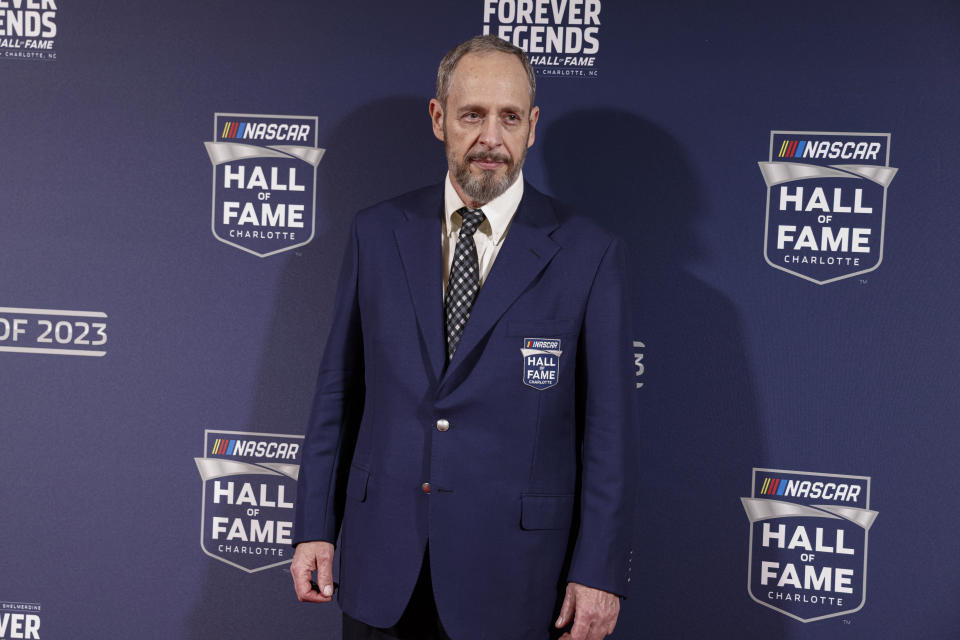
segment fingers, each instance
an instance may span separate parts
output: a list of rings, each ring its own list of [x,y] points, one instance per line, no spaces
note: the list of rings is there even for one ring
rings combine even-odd
[[[331,600],[334,592],[332,572],[332,558],[323,555],[318,558],[317,579],[317,583],[321,595]]]
[[[305,564],[297,564],[296,559],[290,569],[294,584],[294,588],[299,601],[304,602],[315,602],[320,603],[327,602],[331,599],[323,597],[320,594],[312,589],[311,580],[312,569]]]
[[[566,588],[565,596],[561,608],[559,616],[555,624],[555,628],[561,628],[567,624],[573,619],[576,603],[576,595],[574,590],[569,583]]]
[[[573,585],[568,584],[566,590],[564,600],[561,606],[561,611],[555,625],[558,629],[568,624],[572,619],[573,623],[572,629],[561,636],[561,640],[588,640],[588,635],[591,626],[589,618],[584,614],[577,610],[577,593],[576,589]]]
[[[612,631],[605,631],[606,627],[601,625],[598,621],[590,621],[586,618],[582,617],[575,618],[573,626],[568,634],[570,640],[602,640]]]
[[[560,628],[572,621],[571,629],[562,635],[560,640],[601,640],[614,631],[620,608],[619,598],[614,594],[575,583],[568,583],[560,615],[554,626]]]
[[[589,640],[603,640],[612,632],[606,624],[595,623],[590,628],[586,637]]]
[[[332,600],[333,590],[331,569],[332,565],[332,544],[319,542],[300,543],[296,549],[290,570],[298,600],[304,602],[326,603]],[[315,590],[311,580],[313,570],[318,570],[319,591]],[[323,595],[326,587],[327,595]]]
[[[569,633],[570,633],[571,640],[593,640],[593,636],[589,635],[591,628],[591,623],[587,621],[581,616],[575,616],[574,623]]]

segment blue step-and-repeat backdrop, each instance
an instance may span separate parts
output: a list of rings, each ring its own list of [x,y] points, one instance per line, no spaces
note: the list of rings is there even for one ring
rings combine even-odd
[[[624,602],[615,638],[960,638],[960,512],[955,480],[960,443],[958,395],[958,178],[950,159],[959,143],[960,8],[954,0],[905,2],[634,2],[602,0],[466,0],[455,2],[0,0],[0,638],[340,638],[337,606],[298,604],[288,572],[295,478],[319,360],[331,319],[333,291],[351,216],[366,205],[443,178],[446,159],[426,116],[439,58],[458,41],[487,31],[525,47],[537,71],[541,123],[524,172],[528,180],[623,237],[629,248],[639,446],[633,454],[639,484],[631,590]],[[240,158],[233,141],[259,147]]]

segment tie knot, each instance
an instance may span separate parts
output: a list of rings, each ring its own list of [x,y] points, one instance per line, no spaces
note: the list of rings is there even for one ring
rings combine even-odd
[[[485,215],[481,209],[472,209],[464,207],[457,211],[462,217],[461,235],[465,234],[469,236],[472,236],[481,223],[485,220]]]

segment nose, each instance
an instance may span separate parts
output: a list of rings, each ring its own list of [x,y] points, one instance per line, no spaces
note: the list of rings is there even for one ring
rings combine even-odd
[[[502,145],[503,139],[499,119],[492,117],[486,117],[483,123],[478,141],[489,149],[494,149]]]

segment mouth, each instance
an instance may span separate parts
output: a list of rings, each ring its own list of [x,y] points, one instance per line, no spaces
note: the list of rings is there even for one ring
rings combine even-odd
[[[507,165],[507,159],[501,156],[485,156],[475,155],[468,158],[471,163],[483,170],[495,170]]]

